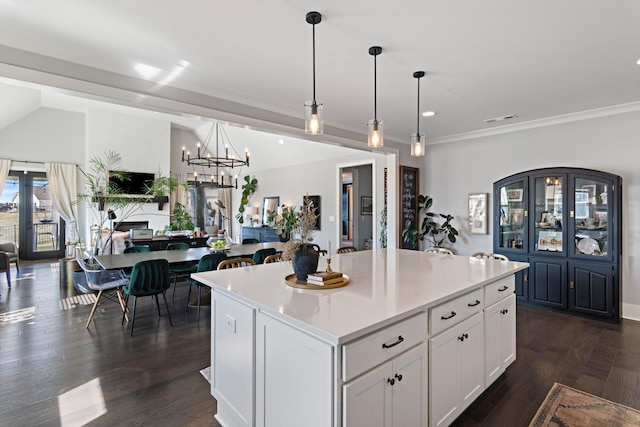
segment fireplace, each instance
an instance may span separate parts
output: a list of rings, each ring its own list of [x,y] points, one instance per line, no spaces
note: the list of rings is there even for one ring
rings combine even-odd
[[[115,226],[115,231],[123,231],[127,232],[131,229],[148,229],[149,227],[149,222],[147,221],[123,221],[119,223],[118,223],[116,227]]]

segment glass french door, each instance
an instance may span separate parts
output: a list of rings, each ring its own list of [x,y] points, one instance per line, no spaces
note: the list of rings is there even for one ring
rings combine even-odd
[[[3,190],[0,206],[0,241],[11,241],[19,245],[19,258],[29,260],[59,258],[64,257],[65,247],[65,223],[53,207],[48,180],[44,172],[34,172],[10,171]]]

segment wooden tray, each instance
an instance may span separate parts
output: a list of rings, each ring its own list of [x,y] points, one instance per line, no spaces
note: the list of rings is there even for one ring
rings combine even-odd
[[[343,279],[342,282],[336,283],[329,285],[324,286],[314,285],[310,285],[305,281],[301,281],[297,279],[295,274],[290,274],[285,277],[285,281],[287,285],[292,287],[304,289],[317,289],[317,290],[337,288],[345,286],[349,283],[349,278],[347,275],[343,275]]]

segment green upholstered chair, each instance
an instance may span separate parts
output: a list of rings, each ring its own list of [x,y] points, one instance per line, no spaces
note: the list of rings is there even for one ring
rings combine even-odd
[[[242,240],[242,244],[252,244],[259,243],[259,240],[254,238],[246,238]]]
[[[150,252],[151,248],[147,245],[142,245],[140,246],[132,246],[128,247],[123,250],[123,253],[135,253]]]
[[[220,262],[227,259],[227,255],[222,252],[217,252],[215,253],[207,254],[201,257],[198,263],[196,270],[198,272],[211,271],[216,270]],[[199,282],[189,277],[186,281],[190,284],[185,311],[188,310],[192,286],[197,286],[198,290],[197,303],[197,319],[199,320],[201,301],[201,289],[203,285]]]
[[[265,249],[260,249],[255,252],[252,257],[252,258],[256,264],[263,264],[266,257],[270,255],[275,255],[276,253],[276,249],[272,248],[263,248]]]
[[[123,288],[125,295],[125,310],[122,321],[124,323],[128,301],[130,296],[134,297],[133,313],[131,319],[131,335],[133,335],[135,320],[137,297],[143,297],[150,296],[154,297],[158,311],[159,316],[161,316],[158,295],[162,294],[168,314],[170,325],[172,326],[171,314],[166,299],[166,291],[170,286],[170,277],[168,260],[163,259],[156,259],[152,260],[141,261],[135,264],[128,282]]]
[[[177,280],[179,276],[184,277],[188,277],[189,274],[196,272],[197,266],[197,262],[182,262],[178,263],[174,263],[170,265],[170,274],[173,279],[173,284],[172,303],[175,299],[175,293],[177,284]],[[167,244],[166,250],[188,250],[190,247],[188,243],[182,242],[176,242]]]
[[[19,258],[17,246],[12,242],[6,242],[4,243],[0,243],[0,252],[5,252],[8,256],[10,263],[15,263],[16,267],[17,273],[19,273]]]

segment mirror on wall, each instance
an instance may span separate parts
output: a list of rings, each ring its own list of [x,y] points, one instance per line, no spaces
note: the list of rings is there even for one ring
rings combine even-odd
[[[262,224],[269,225],[269,218],[270,214],[275,214],[279,205],[279,196],[269,196],[263,198],[262,219]]]

